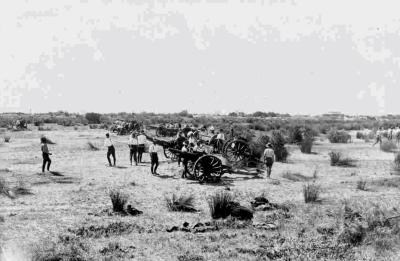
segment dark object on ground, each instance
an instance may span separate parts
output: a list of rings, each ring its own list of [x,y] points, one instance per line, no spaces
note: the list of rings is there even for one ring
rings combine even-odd
[[[289,208],[287,206],[269,202],[265,197],[256,197],[251,203],[251,204],[255,211],[265,211],[278,210],[282,210],[285,212],[289,212]]]
[[[133,216],[139,215],[143,213],[143,212],[137,209],[132,207],[131,205],[127,205],[126,213]]]
[[[234,206],[231,211],[231,216],[237,219],[242,220],[251,220],[253,217],[253,211],[248,208],[238,205],[240,206]]]
[[[188,222],[184,222],[182,227],[174,226],[166,230],[168,232],[173,232],[178,231],[185,232],[198,233],[202,233],[206,232],[215,231],[219,229],[217,225],[213,224],[210,222],[200,223],[200,222],[196,224],[191,228],[190,229],[190,225]]]

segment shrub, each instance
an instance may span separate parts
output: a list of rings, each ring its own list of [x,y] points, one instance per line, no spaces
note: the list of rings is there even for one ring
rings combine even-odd
[[[328,138],[331,143],[348,143],[351,139],[351,135],[350,135],[345,131],[331,130],[328,134]]]
[[[303,186],[303,194],[305,203],[310,203],[317,202],[319,199],[320,190],[320,186],[315,184],[316,183],[309,183]]]
[[[288,138],[288,142],[292,144],[298,144],[302,142],[303,141],[303,137],[302,130],[300,126],[293,126],[295,127],[290,127],[288,133],[289,131]]]
[[[286,162],[287,158],[289,155],[289,154],[285,146],[285,142],[286,143],[283,135],[281,131],[276,130],[272,132],[271,143],[275,153],[276,161],[282,162]]]
[[[100,124],[101,122],[101,114],[96,113],[92,112],[90,113],[86,113],[85,117],[89,124]]]
[[[359,139],[366,139],[364,138],[368,136],[363,134],[365,133],[359,132],[356,133],[356,138]]]
[[[11,136],[4,136],[4,142],[9,143],[11,139]]]
[[[194,212],[198,211],[194,208],[194,197],[192,194],[188,195],[183,195],[177,196],[174,192],[171,197],[166,197],[165,199],[167,207],[170,211],[175,211],[190,212]]]
[[[350,158],[343,158],[341,153],[339,152],[333,152],[333,151],[329,153],[330,159],[330,165],[332,166],[349,167],[355,167],[354,160]]]
[[[359,191],[360,190],[366,191],[367,190],[366,185],[366,181],[362,179],[358,180],[357,183],[356,187]]]
[[[231,194],[227,192],[223,191],[219,192],[218,192],[211,197],[208,203],[210,210],[211,215],[213,219],[225,218],[229,216],[231,211],[230,202],[232,202],[233,198]]]
[[[111,190],[109,194],[112,204],[114,213],[115,212],[125,212],[124,209],[128,199],[128,196],[124,193],[118,190]]]
[[[389,140],[384,140],[380,145],[380,150],[386,152],[392,152],[396,150],[397,148],[396,144],[393,142]]]
[[[306,135],[303,140],[299,143],[300,151],[303,153],[310,154],[312,152],[312,148],[314,140],[314,138],[310,135]]]

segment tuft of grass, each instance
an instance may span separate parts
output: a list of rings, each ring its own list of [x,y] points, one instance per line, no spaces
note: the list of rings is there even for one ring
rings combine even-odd
[[[109,195],[112,203],[113,209],[114,212],[118,212],[122,213],[125,212],[124,208],[127,202],[128,198],[128,196],[124,193],[118,190],[110,190],[110,191]]]
[[[99,148],[95,146],[92,142],[88,141],[90,142],[87,142],[87,144],[90,150],[94,151],[98,151],[99,149]]]
[[[3,195],[12,199],[14,199],[15,198],[8,184],[4,178],[0,177],[0,195]]]
[[[359,190],[365,191],[367,190],[366,186],[367,182],[365,180],[361,179],[357,181],[356,188]]]
[[[392,141],[388,140],[384,140],[380,145],[380,150],[386,152],[394,152],[397,148],[396,144]]]
[[[211,197],[208,202],[209,207],[211,216],[213,219],[226,218],[231,214],[231,203],[233,199],[233,197],[230,193],[223,191],[219,192],[218,192],[212,196]]]
[[[20,179],[17,184],[13,189],[14,194],[17,195],[31,195],[33,194],[29,188],[27,186],[25,182],[21,179]]]
[[[305,203],[313,203],[318,201],[321,189],[320,186],[314,183],[308,183],[303,186],[303,194]]]
[[[4,142],[9,143],[11,139],[11,136],[7,136],[9,135],[5,136],[4,137]]]
[[[166,204],[168,209],[171,211],[191,212],[195,212],[198,211],[194,208],[194,204],[195,196],[191,194],[187,195],[183,195],[177,196],[174,192],[171,197],[165,197]]]
[[[354,161],[353,159],[346,157],[345,159],[343,156],[340,152],[335,152],[331,151],[329,154],[330,158],[330,165],[332,166],[349,167],[353,167],[355,166]]]

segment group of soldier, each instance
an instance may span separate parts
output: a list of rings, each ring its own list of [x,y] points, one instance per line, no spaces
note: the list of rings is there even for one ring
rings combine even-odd
[[[135,164],[142,163],[143,154],[145,151],[145,144],[149,142],[143,130],[138,132],[134,131],[130,134],[128,142],[129,150],[129,159],[131,165]],[[180,130],[175,138],[175,142],[180,150],[183,152],[205,152],[204,144],[195,136],[193,131],[189,131],[186,135]],[[104,141],[104,145],[107,149],[107,160],[110,167],[116,166],[116,156],[114,143],[110,137],[110,133],[106,133],[106,137]],[[150,157],[151,165],[150,169],[152,174],[158,175],[157,170],[159,163],[157,151],[158,150],[157,145],[154,140],[150,139],[150,145],[148,150]],[[271,144],[267,144],[266,148],[263,155],[263,160],[267,168],[267,176],[270,177],[272,165],[276,159]],[[47,140],[44,136],[41,140],[41,148],[43,159],[42,172],[44,172],[47,165],[47,170],[50,171],[51,160],[50,157],[51,153],[49,151],[47,144]],[[222,145],[225,141],[225,134],[221,128],[216,136],[216,141],[214,144],[214,152],[220,152]],[[187,162],[183,160],[184,169],[182,177],[184,177],[187,171]],[[213,126],[209,131],[212,133],[215,132]],[[178,160],[178,166],[181,162],[180,158]]]
[[[400,142],[400,126],[398,125],[395,127],[393,126],[387,129],[384,129],[384,127],[380,127],[376,132],[376,140],[374,144],[372,145],[376,145],[378,143],[382,143],[383,138],[387,138],[389,140],[394,140],[398,145]]]

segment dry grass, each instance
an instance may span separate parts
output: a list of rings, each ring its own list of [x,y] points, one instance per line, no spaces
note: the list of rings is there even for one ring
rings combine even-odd
[[[130,167],[128,158],[129,152],[125,136],[114,136],[118,163],[121,168],[108,168],[105,153],[88,153],[86,141],[96,141],[104,136],[104,131],[82,127],[77,132],[70,128],[50,131],[46,136],[57,137],[60,141],[55,148],[54,169],[62,172],[63,177],[40,173],[40,160],[33,160],[33,155],[40,157],[37,139],[42,133],[35,131],[13,133],[12,142],[0,148],[0,162],[1,168],[12,171],[0,171],[1,175],[13,189],[20,175],[36,194],[12,199],[0,195],[0,206],[6,221],[0,224],[4,246],[11,245],[21,249],[29,249],[28,245],[34,242],[43,245],[43,252],[37,251],[36,260],[47,260],[55,257],[64,260],[145,260],[216,260],[257,260],[261,259],[282,260],[397,260],[398,233],[395,228],[397,220],[392,220],[393,227],[381,226],[379,220],[395,215],[400,206],[398,199],[399,176],[388,176],[394,162],[392,154],[382,152],[376,147],[358,141],[352,144],[331,144],[323,140],[313,147],[315,154],[306,155],[300,152],[296,145],[288,145],[291,155],[289,163],[285,164],[277,162],[274,166],[272,179],[238,174],[227,174],[222,177],[222,183],[201,185],[195,181],[182,179],[176,162],[167,162],[160,152],[160,176],[149,175],[149,154],[144,154],[144,164]],[[265,191],[269,201],[279,204],[291,203],[290,211],[286,214],[279,210],[255,211],[252,223],[228,219],[222,220],[212,220],[209,203],[214,195],[221,192],[230,193],[227,200],[219,200],[218,209],[224,209],[229,213],[232,199],[246,207],[258,195]],[[318,185],[324,190],[317,195],[324,198],[316,204],[304,204],[303,182],[293,182],[281,176],[286,172],[314,178],[313,172],[318,168]],[[133,216],[113,213],[107,191],[110,186],[118,189],[134,199],[132,203],[143,211],[142,215]],[[184,189],[196,196],[196,213],[168,211],[166,207],[165,195]],[[353,169],[331,167],[327,153],[335,150],[346,151],[346,155],[360,163]],[[363,230],[348,231],[354,221],[345,221],[342,206],[343,199],[360,206],[353,209],[361,214]],[[218,230],[205,233],[177,232],[167,233],[166,229],[176,226],[181,227],[185,220],[192,227],[199,222],[218,226]],[[362,193],[354,188],[361,175],[371,192]],[[370,205],[375,202],[389,210],[382,216]],[[339,236],[347,234],[347,239],[342,242],[338,240]],[[32,164],[15,164],[16,161],[28,162]],[[64,178],[80,182],[64,182]],[[351,177],[352,172],[363,174]],[[50,238],[49,243],[42,238]],[[313,183],[312,179],[303,181]]]
[[[296,182],[300,182],[309,181],[313,179],[315,177],[309,177],[305,176],[300,173],[293,173],[289,171],[286,171],[282,176],[283,178]]]
[[[119,190],[110,190],[109,195],[112,203],[113,211],[122,213],[125,212],[124,208],[128,200],[128,195]]]
[[[333,151],[329,153],[330,160],[330,164],[331,166],[348,167],[355,167],[355,165],[354,160],[348,157],[343,157],[342,153],[340,152],[335,152]]]
[[[356,189],[364,191],[368,190],[367,189],[366,184],[367,184],[366,180],[361,179],[357,181],[356,185]]]
[[[166,204],[167,208],[171,211],[191,212],[195,212],[197,211],[194,206],[194,204],[195,198],[193,194],[183,195],[179,195],[179,197],[176,193],[172,193],[172,195],[168,197],[165,197]]]
[[[234,201],[233,200],[233,196],[229,193],[224,191],[220,191],[211,196],[208,202],[211,216],[213,219],[226,218],[230,215],[231,209],[230,202]]]
[[[319,201],[319,197],[321,189],[320,186],[314,183],[308,183],[303,186],[303,190],[304,202],[307,203],[314,203],[318,201]]]

